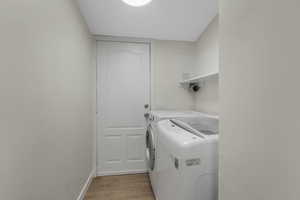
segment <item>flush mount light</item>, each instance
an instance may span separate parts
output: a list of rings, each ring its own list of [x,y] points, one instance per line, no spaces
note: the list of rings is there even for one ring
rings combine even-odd
[[[122,0],[123,2],[131,6],[135,7],[139,7],[144,6],[150,3],[152,0]]]

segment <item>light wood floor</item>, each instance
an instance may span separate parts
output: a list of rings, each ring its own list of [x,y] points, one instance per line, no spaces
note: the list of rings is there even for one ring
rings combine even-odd
[[[152,191],[150,184],[149,178],[147,174],[139,174],[135,175],[128,175],[114,176],[98,177],[94,179],[86,195],[85,200],[155,200]]]

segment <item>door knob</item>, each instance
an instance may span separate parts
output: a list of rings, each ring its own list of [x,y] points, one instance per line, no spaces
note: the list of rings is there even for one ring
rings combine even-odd
[[[144,116],[147,120],[148,119],[150,115],[149,113],[145,113]]]
[[[145,104],[144,107],[145,109],[149,108],[149,104]]]

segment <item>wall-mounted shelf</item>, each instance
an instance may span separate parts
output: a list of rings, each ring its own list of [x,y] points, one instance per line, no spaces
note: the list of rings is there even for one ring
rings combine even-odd
[[[180,81],[180,84],[184,85],[187,84],[196,83],[200,83],[206,80],[211,78],[218,77],[219,73],[217,72],[213,73],[212,73],[204,75],[193,76],[193,77]]]

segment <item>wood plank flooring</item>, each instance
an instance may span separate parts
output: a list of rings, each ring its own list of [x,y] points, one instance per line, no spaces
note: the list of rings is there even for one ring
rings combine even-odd
[[[135,175],[128,175],[114,176],[98,177],[94,179],[90,186],[86,195],[85,200],[155,200],[151,187],[148,175],[146,174],[139,174]]]

